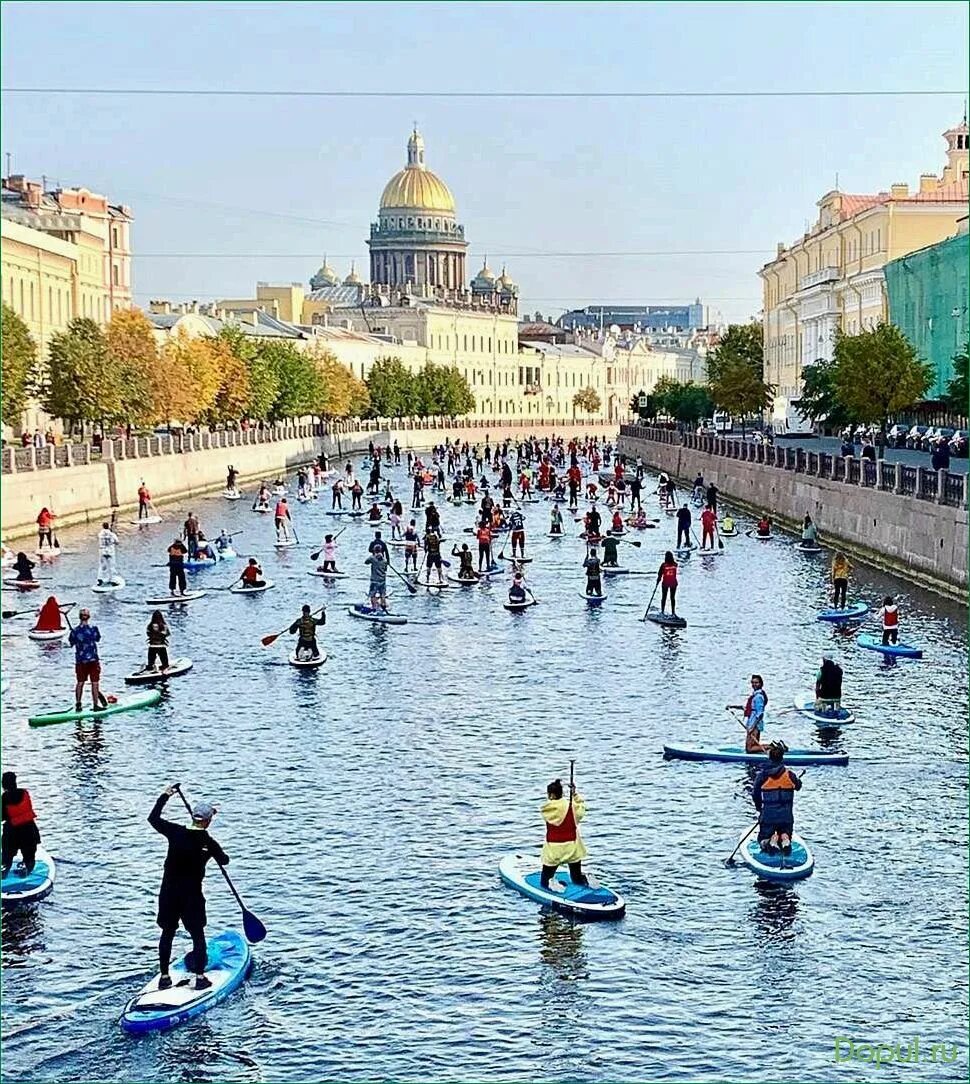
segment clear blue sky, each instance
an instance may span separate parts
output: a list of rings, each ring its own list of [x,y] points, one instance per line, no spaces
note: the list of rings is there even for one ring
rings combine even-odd
[[[2,9],[3,86],[425,91],[956,90],[945,97],[836,98],[514,99],[114,97],[3,95],[0,150],[11,153],[14,171],[98,190],[133,207],[136,299],[251,296],[256,280],[306,281],[326,254],[343,275],[354,257],[366,276],[366,238],[385,181],[404,163],[406,138],[415,118],[426,137],[428,164],[450,185],[471,246],[470,267],[486,252],[496,272],[505,260],[522,289],[523,308],[551,314],[593,301],[657,302],[701,298],[735,320],[759,309],[757,269],[779,240],[793,240],[814,216],[816,200],[838,180],[846,192],[875,191],[943,167],[942,131],[960,117],[967,78],[968,17],[965,3],[398,4],[4,3]],[[755,249],[751,254],[563,257],[544,253]],[[159,258],[161,253],[221,254],[225,257]]]

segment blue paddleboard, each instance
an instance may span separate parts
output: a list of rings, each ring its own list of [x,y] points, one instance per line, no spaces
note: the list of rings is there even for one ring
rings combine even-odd
[[[857,638],[857,644],[866,649],[876,651],[890,657],[921,658],[923,654],[921,649],[902,643],[883,645],[881,637],[871,634],[860,634]]]
[[[762,851],[754,832],[740,847],[739,856],[745,865],[756,873],[761,879],[784,882],[799,880],[810,876],[814,868],[814,857],[805,843],[795,832],[791,836],[791,855],[769,854]]]
[[[3,878],[0,893],[3,908],[35,902],[44,898],[52,891],[56,874],[55,864],[53,859],[43,847],[38,846],[35,856],[35,866],[29,874],[25,874],[22,858],[18,857],[12,865],[9,874]]]
[[[499,873],[503,882],[534,901],[562,912],[590,919],[619,919],[625,912],[625,901],[620,895],[592,882],[587,886],[573,884],[567,872],[558,872],[552,879],[558,890],[546,889],[541,886],[540,863],[538,857],[513,853],[505,856],[499,864]]]
[[[818,621],[837,623],[846,622],[861,619],[868,611],[868,606],[861,602],[854,602],[843,608],[834,608],[821,611],[817,616]]]

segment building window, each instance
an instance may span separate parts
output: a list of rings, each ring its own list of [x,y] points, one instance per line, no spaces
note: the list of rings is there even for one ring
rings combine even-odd
[[[491,353],[492,351],[492,339],[490,336],[488,339],[488,352]]]
[[[34,288],[33,281],[30,284],[29,296],[30,304],[30,317],[33,321],[35,317]]]
[[[117,264],[112,266],[112,281],[114,286],[119,286],[119,269]]]
[[[25,292],[23,280],[21,278],[19,285],[19,292],[20,296],[19,301],[19,314],[23,317],[25,314]]]
[[[53,292],[52,287],[48,286],[48,304],[47,317],[49,321],[53,321]]]
[[[467,351],[467,335],[463,335],[463,351]]]

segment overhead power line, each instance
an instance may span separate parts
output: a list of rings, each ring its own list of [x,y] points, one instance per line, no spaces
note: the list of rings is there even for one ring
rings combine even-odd
[[[622,257],[750,255],[765,255],[770,249],[663,250],[573,251],[498,251],[484,248],[478,251],[469,251],[468,256],[474,258],[485,256],[492,259]],[[318,250],[314,253],[258,253],[168,252],[139,252],[134,254],[135,259],[288,259],[313,260],[320,259],[321,254]],[[327,259],[360,259],[361,253],[327,253]]]
[[[464,91],[460,90],[414,91],[388,90],[299,90],[244,88],[106,87],[10,86],[0,88],[0,93],[16,94],[49,95],[213,97],[247,97],[359,99],[467,99],[548,100],[607,99],[818,98],[872,98],[962,95],[966,89],[925,89],[759,90],[551,91]]]

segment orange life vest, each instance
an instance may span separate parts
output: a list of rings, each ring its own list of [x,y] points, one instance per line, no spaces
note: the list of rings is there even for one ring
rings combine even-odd
[[[16,803],[8,801],[6,810],[9,823],[14,827],[20,827],[35,820],[35,815],[28,790],[22,790],[20,800]]]

